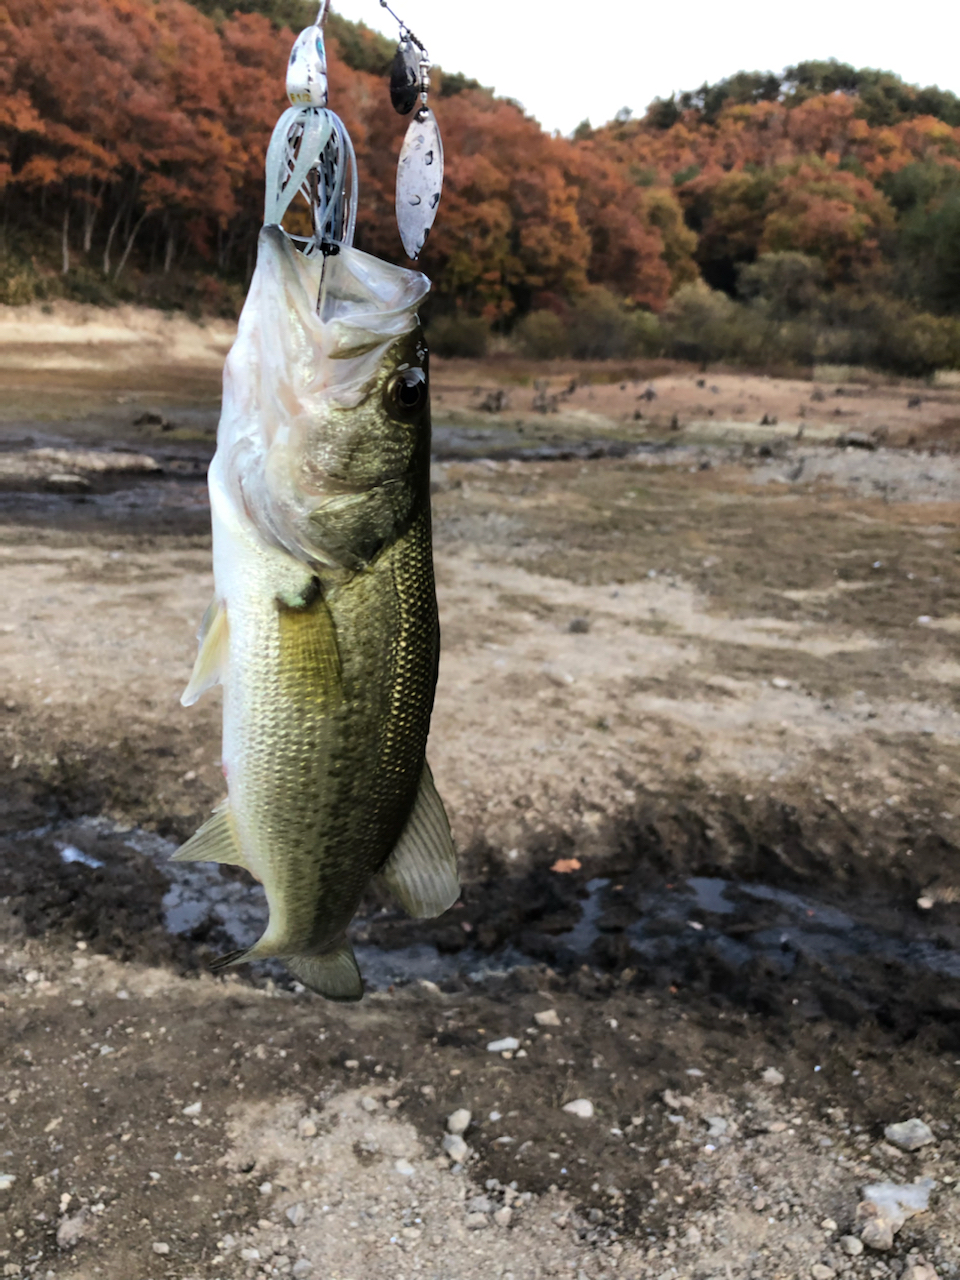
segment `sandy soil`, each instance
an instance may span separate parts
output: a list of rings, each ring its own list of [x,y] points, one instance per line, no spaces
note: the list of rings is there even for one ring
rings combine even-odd
[[[266,970],[213,980],[205,964],[259,909],[256,893],[232,868],[201,882],[178,879],[163,859],[219,798],[217,699],[178,707],[211,583],[203,476],[215,423],[217,347],[131,362],[140,321],[112,316],[88,369],[76,366],[78,339],[19,336],[0,369],[8,394],[0,455],[0,667],[3,671],[0,913],[5,1061],[0,1176],[3,1275],[116,1280],[287,1275],[343,1280],[544,1276],[788,1280],[801,1276],[960,1276],[960,1018],[959,460],[954,453],[957,389],[798,383],[682,369],[544,371],[437,363],[436,547],[444,649],[430,757],[463,853],[463,902],[439,922],[410,923],[372,894],[355,931],[374,990],[357,1009],[324,1005]],[[890,1251],[856,1250],[864,1185],[933,1178],[929,1210],[905,1222]],[[915,1116],[929,1123],[931,1142],[908,1154],[884,1138],[885,1126]],[[459,1160],[442,1150],[446,1117],[458,1107],[472,1113]],[[592,377],[544,414],[524,403],[583,376]],[[477,407],[497,386],[508,394],[498,414]],[[836,448],[839,422],[867,439]],[[577,1098],[593,1103],[589,1119],[562,1110]]]

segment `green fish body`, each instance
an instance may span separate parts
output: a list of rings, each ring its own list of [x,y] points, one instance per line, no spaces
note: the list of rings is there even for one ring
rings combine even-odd
[[[197,663],[182,701],[188,706],[216,681],[224,685],[223,758],[228,798],[174,858],[243,864],[264,886],[270,910],[268,928],[252,948],[221,958],[216,967],[279,956],[303,984],[334,1000],[358,999],[364,989],[345,931],[371,878],[379,873],[403,907],[418,917],[436,916],[457,900],[459,885],[449,825],[424,757],[437,675],[439,632],[432,560],[429,487],[430,432],[426,356],[415,309],[429,286],[424,277],[348,248],[325,258],[305,258],[278,227],[261,232],[257,269],[225,371],[223,411],[209,480],[214,551],[215,596],[202,625]]]

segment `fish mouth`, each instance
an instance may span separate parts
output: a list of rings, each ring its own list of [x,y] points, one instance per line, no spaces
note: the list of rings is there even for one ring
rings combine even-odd
[[[349,361],[375,352],[417,327],[416,309],[431,287],[424,274],[400,267],[348,246],[335,245],[327,252],[305,257],[279,225],[263,226],[259,237],[257,271],[264,281],[264,292],[283,304],[292,341],[299,337],[312,338],[315,354],[322,360]],[[330,382],[341,381],[334,373]]]
[[[211,494],[222,494],[234,511],[250,520],[262,539],[304,560],[319,558],[313,514],[324,504],[333,516],[348,498],[397,481],[409,464],[411,430],[388,422],[382,406],[382,387],[402,361],[422,366],[427,352],[419,337],[417,307],[431,287],[423,273],[395,265],[348,246],[332,245],[327,252],[304,256],[279,225],[261,229],[255,273],[226,365],[217,452],[210,472]]]

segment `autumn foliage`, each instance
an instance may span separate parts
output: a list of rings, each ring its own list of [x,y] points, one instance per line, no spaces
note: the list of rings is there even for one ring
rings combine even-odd
[[[447,167],[443,204],[422,263],[435,282],[434,316],[482,322],[549,346],[549,334],[570,333],[578,309],[610,317],[618,310],[632,335],[660,342],[666,330],[641,318],[700,313],[706,300],[720,316],[726,299],[770,312],[771,299],[755,281],[781,279],[778,256],[814,281],[820,327],[860,300],[938,317],[960,312],[960,102],[935,90],[915,90],[895,78],[825,63],[796,67],[782,77],[747,74],[653,105],[641,121],[622,117],[597,130],[584,125],[569,139],[548,135],[518,107],[458,75],[434,75],[434,105],[441,122]],[[316,9],[293,0],[250,0],[229,17],[198,0],[77,0],[67,9],[51,0],[7,0],[0,17],[7,52],[0,63],[0,176],[5,202],[2,297],[15,303],[55,288],[94,298],[124,287],[146,300],[170,300],[166,281],[200,281],[200,302],[233,307],[251,271],[262,213],[264,154],[274,122],[285,105],[283,74],[293,35],[278,19],[305,26]],[[332,105],[348,125],[359,157],[361,198],[357,243],[372,253],[401,261],[393,211],[395,162],[405,124],[390,108],[383,74],[391,48],[367,29],[333,18],[328,27]]]

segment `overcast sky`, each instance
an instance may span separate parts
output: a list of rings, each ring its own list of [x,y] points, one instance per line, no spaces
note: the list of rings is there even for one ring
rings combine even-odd
[[[391,6],[427,46],[432,59],[451,71],[460,71],[516,100],[547,129],[569,134],[584,117],[599,125],[626,106],[639,116],[653,98],[721,79],[741,69],[778,71],[801,60],[835,58],[843,62],[895,71],[906,81],[960,91],[960,3],[956,0],[928,0],[920,4],[875,0],[802,0],[788,5],[770,0],[684,0],[658,4],[650,0],[560,0],[552,5],[538,0],[486,0],[476,5],[457,0],[395,0]],[[333,0],[333,7],[349,19],[360,20],[393,38],[398,27],[376,0]]]

